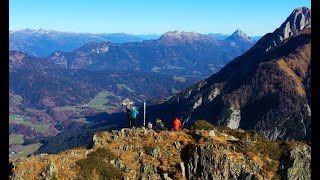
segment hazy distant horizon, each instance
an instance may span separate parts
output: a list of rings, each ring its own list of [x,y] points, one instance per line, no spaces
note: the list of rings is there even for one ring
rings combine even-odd
[[[271,0],[263,2],[254,0],[250,0],[236,1],[232,0],[216,1],[168,0],[139,0],[135,1],[125,0],[111,0],[105,1],[99,0],[83,1],[85,0],[71,1],[56,0],[54,1],[30,0],[9,0],[9,27],[14,30],[19,30],[28,28],[37,30],[41,29],[65,32],[88,33],[98,34],[105,33],[123,33],[136,35],[143,34],[163,34],[169,31],[176,31],[195,32],[203,34],[215,33],[232,34],[236,29],[240,29],[249,36],[260,36],[273,31],[281,25],[281,24],[295,8],[302,7],[306,7],[311,8],[311,0]]]
[[[131,35],[137,35],[135,36],[144,35],[148,35],[152,36],[152,35],[156,36],[160,36],[168,32],[178,31],[181,32],[192,32],[190,31],[176,30],[171,30],[166,32],[162,34],[153,33],[143,34],[145,33],[135,34],[124,32],[107,32],[109,33],[104,32],[100,33],[82,32],[65,31],[50,29],[43,29],[44,28],[36,29],[29,28],[19,29],[9,28],[9,31],[20,31],[28,29],[37,31],[42,30],[40,29],[47,31],[51,31],[67,33],[71,33],[88,34],[122,34],[120,33]],[[212,32],[210,33],[204,34],[205,35],[211,34],[222,35],[228,36],[232,34],[233,32],[229,34],[224,33],[220,32]],[[250,35],[253,36],[263,36],[262,34],[260,35]],[[199,33],[200,32],[191,31],[197,33]],[[236,28],[235,32],[237,30]],[[244,32],[245,34],[247,33],[245,32]],[[201,33],[199,34],[203,34],[203,33]]]

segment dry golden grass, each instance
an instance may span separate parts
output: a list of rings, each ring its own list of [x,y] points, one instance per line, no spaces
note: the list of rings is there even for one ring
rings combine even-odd
[[[261,159],[259,155],[256,155],[251,152],[247,152],[248,157],[249,157],[258,164],[259,164],[259,166],[263,167],[265,164],[263,160]]]
[[[70,178],[68,177],[77,178],[78,175],[77,170],[75,163],[77,160],[82,159],[86,157],[86,152],[87,150],[83,148],[76,148],[76,149],[65,151],[58,154],[52,155],[41,155],[33,156],[29,158],[22,158],[18,159],[15,161],[17,164],[13,170],[13,172],[18,174],[21,173],[25,173],[28,177],[28,179],[38,179],[39,175],[47,170],[47,164],[52,161],[58,171],[59,179],[66,180]]]
[[[296,53],[291,54],[289,57],[285,59],[285,60],[290,68],[293,70],[297,70],[301,71],[300,77],[305,78],[306,72],[310,64],[311,58],[311,43],[303,46],[298,49],[297,49]]]
[[[295,74],[295,73],[288,65],[283,59],[279,60],[277,62],[278,66],[279,64],[280,69],[281,69],[285,72],[295,81],[296,85],[296,89],[299,95],[304,96],[306,95],[302,84],[302,79]]]
[[[234,152],[233,155],[234,159],[238,160],[243,157],[243,154],[236,152]]]

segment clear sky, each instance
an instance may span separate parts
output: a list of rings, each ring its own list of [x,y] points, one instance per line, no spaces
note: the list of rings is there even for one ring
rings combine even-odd
[[[284,21],[295,8],[304,6],[305,7],[311,8],[311,0],[268,0],[264,1],[260,0],[9,0],[9,28],[16,30],[27,28],[78,32],[103,33],[112,33],[121,32],[133,34],[162,34],[168,31],[191,31],[205,34],[210,33],[219,33],[230,34],[237,29],[240,29],[250,36],[257,35],[263,35],[267,33],[272,32]]]

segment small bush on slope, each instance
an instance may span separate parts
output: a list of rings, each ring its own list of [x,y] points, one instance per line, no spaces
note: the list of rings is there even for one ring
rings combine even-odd
[[[198,120],[194,122],[190,127],[191,130],[202,130],[200,129],[206,130],[210,130],[214,128],[214,126],[210,123],[205,120]]]
[[[111,165],[109,161],[113,159],[115,159],[115,155],[107,149],[103,148],[99,148],[94,152],[90,153],[85,159],[81,159],[75,163],[80,167],[80,177],[84,179],[95,179],[98,175],[99,179],[119,179],[123,178],[124,174],[122,171],[116,168],[112,165]]]

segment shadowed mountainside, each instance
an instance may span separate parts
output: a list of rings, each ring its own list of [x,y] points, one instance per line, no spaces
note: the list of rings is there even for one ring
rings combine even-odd
[[[236,58],[227,65],[216,74],[179,93],[167,101],[149,108],[148,112],[148,116],[153,118],[160,117],[171,127],[173,117],[179,116],[187,126],[194,121],[200,119],[205,119],[217,125],[225,125],[232,128],[253,129],[259,130],[271,139],[280,139],[293,140],[310,139],[311,131],[311,83],[311,27],[311,11],[307,8],[296,8],[282,25],[272,33],[267,34],[260,39],[252,48],[242,55]]]

